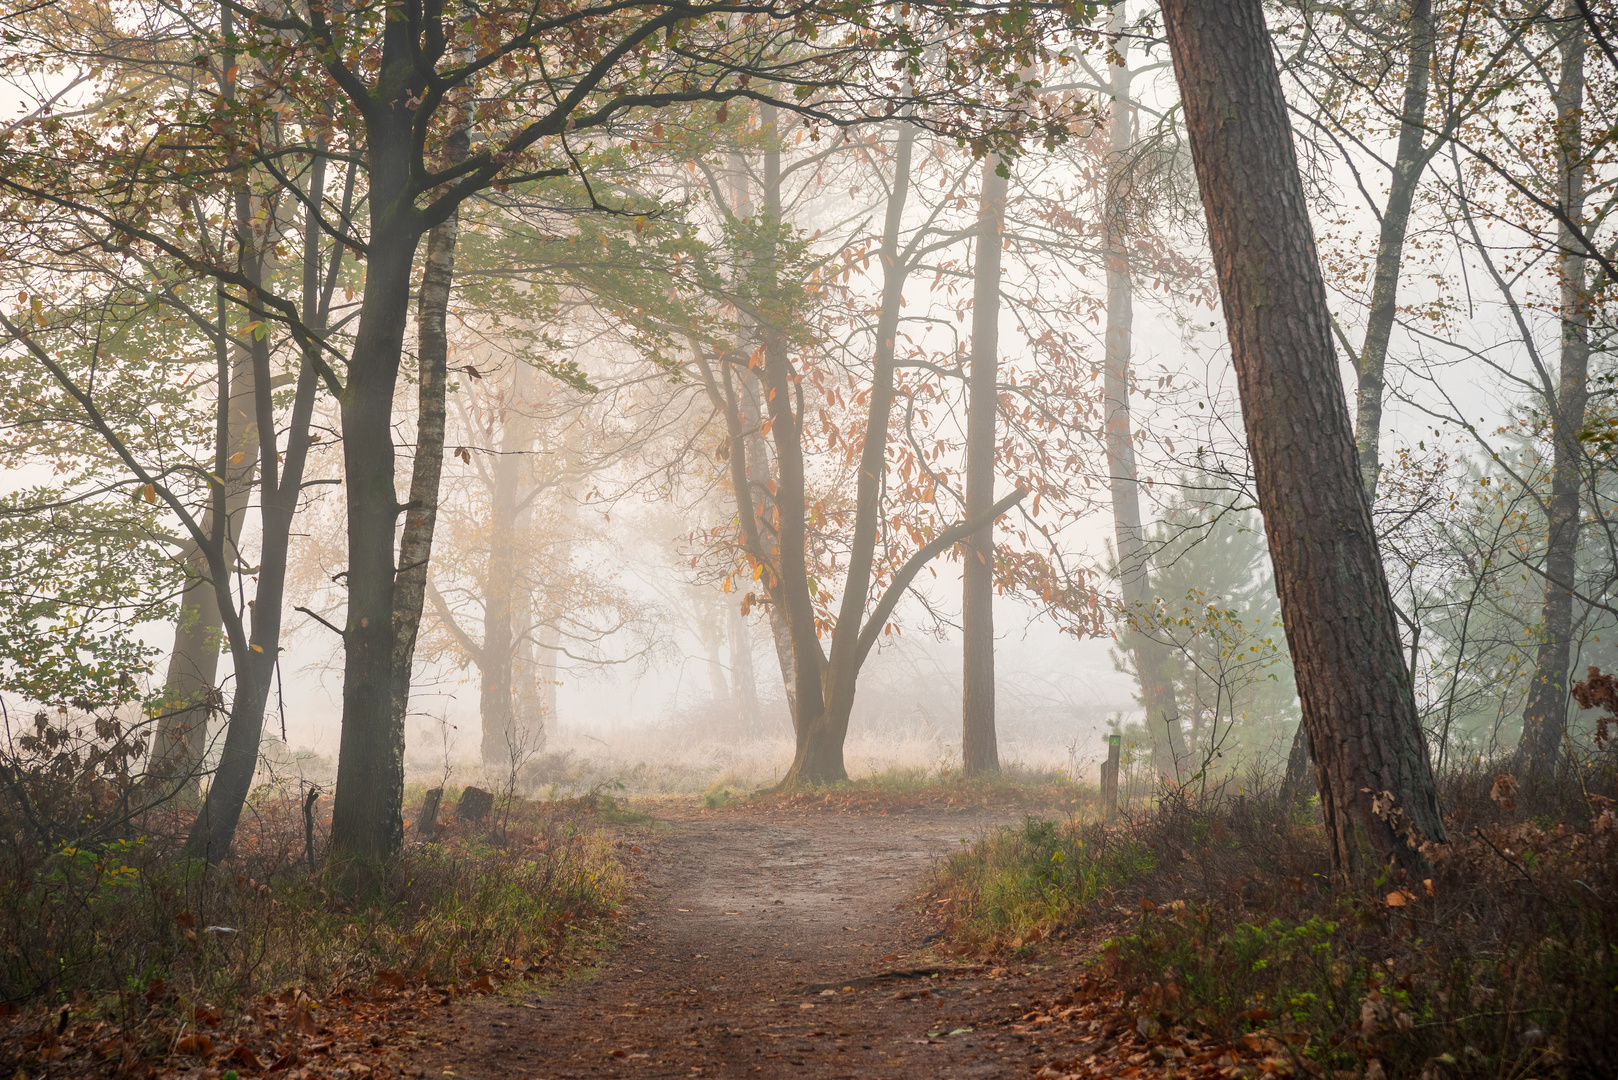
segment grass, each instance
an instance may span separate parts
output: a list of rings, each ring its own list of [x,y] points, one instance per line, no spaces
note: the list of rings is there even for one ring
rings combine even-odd
[[[1489,777],[1458,773],[1444,781],[1451,840],[1430,884],[1369,880],[1350,890],[1332,887],[1324,836],[1311,811],[1266,795],[1218,793],[1200,802],[1170,798],[1152,816],[1111,830],[1075,817],[1057,821],[1034,818],[988,835],[941,866],[935,883],[956,949],[967,954],[1036,947],[1032,943],[1087,927],[1103,939],[1093,971],[1108,993],[1121,994],[1142,1031],[1185,1032],[1225,1040],[1262,1034],[1295,1056],[1299,1072],[1364,1074],[1373,1060],[1389,1077],[1618,1075],[1618,855],[1618,827],[1608,801],[1576,791],[1545,793],[1553,808],[1491,804]]]
[[[446,824],[435,843],[412,842],[389,868],[379,896],[358,909],[332,894],[303,864],[301,808],[285,802],[255,807],[253,835],[240,837],[232,860],[211,870],[172,859],[172,846],[141,836],[85,848],[13,845],[0,856],[0,1004],[70,1006],[73,1012],[135,1020],[153,1011],[177,1014],[200,1003],[229,1012],[261,995],[295,989],[317,998],[356,990],[385,972],[405,972],[414,981],[450,986],[469,979],[525,974],[565,967],[605,935],[624,895],[624,880],[607,839],[576,813],[514,812],[498,844],[480,831]]]
[[[752,805],[768,804],[786,808],[813,808],[870,813],[919,809],[940,809],[981,807],[1022,807],[1064,810],[1075,813],[1090,808],[1097,798],[1094,789],[1073,783],[1057,772],[1008,769],[992,776],[968,779],[959,773],[918,768],[894,768],[856,779],[816,788],[782,792],[757,792],[747,800]]]

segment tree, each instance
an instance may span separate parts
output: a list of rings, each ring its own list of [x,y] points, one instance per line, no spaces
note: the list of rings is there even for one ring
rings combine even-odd
[[[1128,211],[1135,174],[1142,168],[1131,152],[1133,113],[1123,4],[1114,7],[1109,28],[1114,61],[1108,67],[1110,102],[1103,216],[1106,293],[1106,322],[1104,348],[1105,447],[1112,507],[1121,600],[1126,613],[1141,613],[1152,603],[1150,553],[1146,545],[1130,406],[1134,286]],[[1166,653],[1153,635],[1135,630],[1128,635],[1145,708],[1153,768],[1161,778],[1179,782],[1190,763]]]
[[[1583,132],[1586,26],[1570,13],[1560,30],[1560,69],[1555,92],[1556,121],[1554,135],[1558,211],[1557,262],[1560,281],[1559,314],[1560,323],[1559,378],[1554,392],[1545,392],[1554,449],[1550,492],[1546,507],[1547,531],[1543,572],[1545,584],[1540,645],[1523,721],[1519,753],[1525,777],[1536,783],[1549,779],[1562,739],[1568,705],[1568,675],[1573,627],[1573,597],[1583,496],[1585,455],[1582,443],[1588,394],[1590,343],[1590,299],[1586,271],[1587,256],[1573,230],[1585,219],[1586,165]]]
[[[998,366],[1002,239],[1010,164],[991,154],[984,161],[974,261],[973,311],[965,469],[965,513],[968,518],[982,518],[993,500],[999,385]],[[963,714],[962,755],[965,774],[969,777],[1000,772],[995,723],[993,610],[995,546],[992,525],[966,539],[963,545]]]
[[[1217,5],[1168,0],[1161,7],[1205,211],[1242,404],[1243,417],[1336,873],[1355,879],[1371,864],[1387,864],[1420,877],[1429,865],[1421,845],[1446,841],[1436,790],[1376,541],[1333,348],[1330,317],[1283,96],[1260,0],[1235,0]]]

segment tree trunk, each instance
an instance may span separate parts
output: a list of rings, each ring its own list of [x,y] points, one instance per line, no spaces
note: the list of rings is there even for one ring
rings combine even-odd
[[[428,232],[424,267],[417,308],[418,358],[418,400],[417,437],[410,490],[399,545],[399,566],[392,605],[391,720],[402,750],[416,647],[423,610],[438,509],[445,444],[448,339],[447,314],[453,283],[459,219],[458,209]],[[445,159],[451,164],[464,160],[470,149],[470,134],[463,105],[457,100],[450,103],[451,130],[445,141]]]
[[[514,618],[518,570],[518,546],[515,532],[520,457],[503,451],[494,463],[489,522],[490,545],[483,589],[484,614],[480,672],[481,761],[487,766],[505,766],[517,752],[513,678],[516,647]],[[508,411],[507,439],[503,441],[502,452],[509,440],[510,424]]]
[[[167,670],[161,708],[163,714],[156,730],[148,771],[148,791],[153,798],[175,798],[183,805],[195,806],[200,796],[200,779],[208,721],[219,704],[217,688],[222,639],[222,615],[215,586],[208,573],[206,556],[193,544],[185,560],[186,578],[173,648]],[[258,457],[251,355],[238,344],[233,351],[227,461],[233,462],[226,474],[224,550],[236,554],[251,495]],[[205,535],[220,535],[220,524],[210,506],[201,525]]]
[[[267,335],[253,335],[248,342],[255,387],[266,391],[254,394],[262,531],[259,572],[251,609],[251,635],[244,641],[237,619],[227,618],[236,664],[237,690],[219,764],[199,814],[183,847],[184,856],[216,862],[228,852],[258,764],[268,693],[278,657],[291,529],[301,495],[318,380],[316,343],[304,340],[284,455],[279,450],[279,438],[272,405],[269,339]],[[319,232],[313,222],[306,219],[304,241],[305,309],[314,327],[323,324],[323,314],[315,313],[309,281],[318,277]],[[238,200],[238,228],[243,251],[253,250],[255,213],[244,194]],[[265,240],[244,263],[244,271],[255,284],[263,279],[271,230],[266,230]],[[311,171],[310,201],[318,206],[323,191],[324,167],[318,163]],[[249,311],[255,322],[267,319],[255,292],[249,293]]]
[[[1409,39],[1400,130],[1387,205],[1382,216],[1367,329],[1356,369],[1358,375],[1356,437],[1361,476],[1373,503],[1379,471],[1379,441],[1386,355],[1397,310],[1396,300],[1403,249],[1412,203],[1431,150],[1423,147],[1429,86],[1429,71],[1433,46],[1431,0],[1411,0],[1407,15]]]
[[[1122,604],[1135,619],[1148,619],[1155,604],[1150,584],[1150,553],[1145,543],[1130,406],[1133,282],[1127,243],[1128,154],[1131,141],[1131,75],[1126,63],[1128,40],[1124,33],[1124,13],[1122,4],[1113,9],[1109,30],[1118,61],[1110,66],[1112,105],[1109,129],[1109,163],[1104,211],[1104,235],[1106,247],[1107,322],[1104,343],[1105,440]],[[1188,771],[1189,758],[1175,695],[1172,665],[1164,645],[1139,628],[1126,634],[1141,688],[1153,768],[1160,778],[1178,783]]]
[[[1552,418],[1553,457],[1551,494],[1547,504],[1547,529],[1541,635],[1518,748],[1520,767],[1526,779],[1537,784],[1550,778],[1563,737],[1567,707],[1568,673],[1573,632],[1573,597],[1582,495],[1583,446],[1579,437],[1584,424],[1588,393],[1589,325],[1586,261],[1580,241],[1564,221],[1558,228],[1561,338],[1559,379],[1553,400],[1547,391],[1546,411]],[[1572,16],[1566,20],[1557,95],[1558,122],[1556,154],[1560,200],[1566,220],[1580,221],[1584,214],[1585,168],[1582,144],[1582,122],[1586,41],[1584,24]]]
[[[554,626],[547,622],[540,625],[537,632],[538,639],[537,644],[539,675],[539,695],[541,718],[547,732],[555,731],[558,720],[557,704],[558,676],[558,660],[560,644],[560,633]]]
[[[1000,172],[1009,167],[995,154],[985,156],[975,252],[973,308],[965,466],[965,514],[970,518],[982,517],[994,500],[998,375],[998,325],[1000,306],[1002,236],[1009,179]],[[995,720],[995,669],[993,612],[995,545],[992,524],[967,539],[963,546],[963,702],[962,753],[965,776],[994,775],[1000,771]]]
[[[1335,872],[1358,879],[1369,863],[1388,863],[1419,878],[1430,869],[1419,844],[1446,840],[1432,774],[1375,537],[1332,342],[1330,318],[1281,88],[1260,0],[1230,0],[1217,4],[1164,0],[1162,10],[1206,216],[1237,377],[1244,422],[1308,735],[1313,753]]]
[[[728,721],[734,714],[732,697],[725,668],[721,654],[726,635],[724,627],[710,624],[701,635],[705,653],[705,664],[709,685],[714,719],[724,718]]]
[[[858,646],[865,617],[881,520],[881,495],[886,473],[886,454],[894,393],[894,364],[901,298],[909,267],[900,250],[900,233],[909,186],[915,127],[901,118],[895,152],[894,180],[887,206],[879,257],[883,272],[882,300],[876,331],[868,409],[856,481],[855,520],[836,625],[820,683],[818,708],[811,708],[803,689],[802,648],[794,648],[800,667],[800,711],[795,758],[782,787],[823,784],[847,779],[842,753],[860,664]],[[793,507],[801,521],[802,482]],[[784,388],[772,387],[772,397],[783,396]]]
[[[746,458],[746,486],[756,512],[761,548],[779,560],[778,510],[775,498],[770,491],[770,471],[766,439],[759,433],[765,413],[759,399],[758,378],[751,369],[737,367],[738,400]],[[797,717],[796,669],[789,622],[782,603],[769,604],[767,612],[772,639],[782,676],[790,723],[796,729]],[[778,190],[775,201],[779,202]]]
[[[394,661],[394,542],[399,505],[394,486],[394,452],[391,409],[409,310],[411,267],[419,235],[409,219],[398,220],[384,210],[399,193],[376,190],[377,177],[395,172],[373,161],[371,247],[367,260],[360,326],[347,369],[348,381],[340,400],[347,504],[348,568],[342,727],[330,843],[331,858],[340,864],[353,862],[362,879],[398,850],[402,840],[403,728],[393,709]],[[402,157],[405,146],[391,147],[373,131],[373,159],[387,147]],[[408,126],[394,137],[408,141]],[[396,175],[407,175],[401,164]]]
[[[738,607],[730,605],[727,614],[728,641],[731,661],[731,683],[736,711],[741,730],[747,738],[758,736],[760,726],[756,679],[752,654],[751,635]]]
[[[1300,722],[1296,729],[1289,751],[1281,788],[1281,797],[1284,802],[1300,802],[1315,791],[1310,776],[1310,756],[1309,741],[1306,726]]]
[[[392,612],[394,631],[390,704],[393,726],[402,733],[408,709],[415,648],[419,632],[436,523],[445,444],[447,371],[447,311],[451,290],[458,229],[458,213],[429,231],[423,276],[418,304],[418,403],[417,436],[410,492],[399,548],[399,572],[396,578]]]

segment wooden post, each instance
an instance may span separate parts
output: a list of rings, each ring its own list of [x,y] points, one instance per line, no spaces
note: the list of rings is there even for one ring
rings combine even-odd
[[[417,827],[418,834],[422,840],[432,841],[436,833],[437,816],[443,793],[442,787],[429,790],[425,796],[418,820]]]
[[[1101,769],[1101,796],[1105,823],[1111,824],[1116,818],[1121,748],[1121,736],[1115,734],[1107,736],[1108,756]]]

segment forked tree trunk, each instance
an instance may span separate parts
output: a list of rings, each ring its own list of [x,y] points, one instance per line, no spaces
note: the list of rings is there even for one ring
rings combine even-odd
[[[222,637],[222,613],[204,553],[193,544],[185,560],[186,580],[176,624],[175,642],[166,673],[161,709],[147,773],[148,797],[176,800],[183,805],[195,806],[200,796],[200,782],[209,719],[221,703],[217,689]],[[201,525],[207,536],[223,535],[226,550],[235,559],[250,500],[258,457],[251,355],[238,344],[233,349],[230,402],[228,413],[229,432],[223,530],[210,504]]]
[[[1550,778],[1563,737],[1568,703],[1568,674],[1573,633],[1573,600],[1582,496],[1584,456],[1580,434],[1585,422],[1590,347],[1586,259],[1579,239],[1564,221],[1558,228],[1561,332],[1559,379],[1554,394],[1546,387],[1546,410],[1552,419],[1553,456],[1551,493],[1547,503],[1547,529],[1541,635],[1518,748],[1521,769],[1526,779],[1538,783]],[[1585,26],[1574,14],[1565,21],[1557,99],[1556,158],[1560,190],[1558,198],[1566,218],[1576,222],[1584,216],[1585,170],[1581,123],[1584,91]]]
[[[239,818],[252,787],[258,761],[268,694],[279,652],[291,529],[301,495],[317,387],[317,343],[301,339],[299,369],[283,455],[269,388],[273,386],[268,334],[255,334],[247,341],[255,387],[266,391],[254,394],[254,418],[259,447],[259,483],[262,530],[259,565],[249,634],[244,635],[238,619],[226,618],[236,669],[237,689],[218,767],[182,850],[182,856],[216,863],[230,850]],[[311,216],[306,214],[303,251],[304,309],[314,327],[322,326],[325,307],[318,299],[320,233]],[[255,246],[254,209],[244,191],[237,197],[237,228],[241,250],[252,254],[243,260],[243,271],[255,285],[264,279],[268,242]],[[309,202],[318,206],[323,196],[324,161],[317,161],[310,173]],[[247,297],[251,317],[262,324],[267,318],[254,288]]]
[[[994,500],[998,383],[998,330],[1003,234],[1008,182],[1000,156],[991,154],[985,157],[975,250],[973,306],[966,445],[965,512],[969,518],[982,517]],[[992,524],[969,538],[963,546],[963,696],[962,753],[965,776],[970,777],[1000,772],[995,719],[995,670],[993,610],[995,547]]]
[[[721,652],[725,641],[726,627],[710,625],[701,635],[705,656],[705,663],[715,720],[724,716],[727,720],[734,715],[733,700]]]
[[[1356,365],[1357,385],[1356,439],[1361,475],[1373,505],[1380,465],[1379,440],[1384,390],[1384,370],[1391,332],[1397,313],[1397,293],[1403,249],[1413,201],[1425,167],[1439,143],[1436,139],[1432,147],[1423,147],[1429,86],[1429,69],[1433,50],[1431,0],[1411,0],[1407,13],[1408,41],[1400,130],[1387,204],[1382,215],[1366,336]]]
[[[1150,622],[1156,608],[1150,584],[1150,553],[1145,542],[1130,404],[1133,282],[1127,242],[1131,125],[1131,76],[1126,63],[1128,40],[1124,33],[1124,12],[1121,4],[1114,9],[1109,28],[1116,61],[1109,67],[1112,101],[1109,129],[1109,164],[1104,209],[1107,303],[1104,357],[1105,439],[1121,598],[1126,611],[1137,621]],[[1172,662],[1165,646],[1140,627],[1126,633],[1126,644],[1133,656],[1145,710],[1152,766],[1159,777],[1177,783],[1188,773],[1189,757],[1176,699]]]
[[[1182,101],[1231,343],[1248,443],[1317,776],[1335,872],[1352,879],[1381,863],[1420,877],[1430,869],[1419,844],[1446,840],[1433,777],[1373,528],[1335,355],[1329,313],[1285,106],[1260,0],[1163,0],[1162,13]]]
[[[803,648],[794,647],[800,670],[800,711],[795,758],[782,787],[823,784],[847,779],[843,751],[860,663],[859,641],[864,624],[881,520],[881,496],[887,468],[887,447],[894,393],[894,366],[902,295],[909,268],[901,250],[900,236],[908,194],[916,128],[906,120],[900,120],[895,152],[894,178],[887,204],[879,259],[882,270],[882,291],[873,352],[873,368],[855,490],[855,520],[836,625],[821,679],[819,709],[808,708],[802,686]],[[784,396],[785,380],[778,391],[773,385],[774,396]],[[813,642],[814,654],[820,655],[819,641]],[[801,486],[795,507],[802,505]]]

